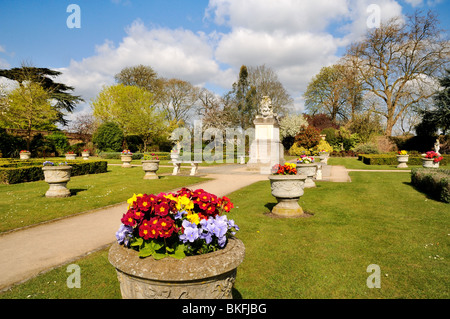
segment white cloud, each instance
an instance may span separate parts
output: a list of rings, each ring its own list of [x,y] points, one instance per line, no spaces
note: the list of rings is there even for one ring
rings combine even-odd
[[[405,0],[405,2],[409,4],[413,7],[416,7],[422,5],[423,1],[424,0]]]
[[[335,19],[338,19],[349,11],[345,0],[258,0],[211,0],[206,11],[207,16],[213,19],[217,24],[235,27],[249,28],[255,31],[264,31],[269,32],[276,31],[280,31],[289,33],[309,30],[322,31]]]

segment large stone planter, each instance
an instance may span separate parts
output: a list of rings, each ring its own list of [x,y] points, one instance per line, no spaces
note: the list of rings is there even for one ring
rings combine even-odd
[[[29,160],[31,157],[31,152],[21,152],[20,155],[20,159],[23,160]]]
[[[316,174],[317,170],[317,165],[312,163],[310,164],[297,164],[296,169],[297,167],[297,174],[301,175],[305,175],[308,177],[305,181],[304,189],[305,188],[311,188],[316,187],[314,180],[313,180]]]
[[[117,243],[113,244],[109,251],[109,261],[116,269],[117,274],[123,299],[232,299],[231,291],[236,277],[237,268],[243,261],[245,253],[245,245],[238,239],[230,239],[224,249],[202,255],[186,257],[180,260],[169,257],[160,260],[156,260],[151,257],[140,259],[137,251],[123,247]]]
[[[41,169],[43,169],[45,180],[49,185],[49,188],[45,195],[47,197],[52,198],[56,198],[67,197],[71,196],[70,190],[66,186],[70,180],[71,174],[71,166],[45,166]]]
[[[125,168],[131,168],[132,155],[121,155],[122,167]]]
[[[398,168],[406,168],[408,167],[407,164],[409,157],[409,155],[397,155],[397,159],[399,164],[397,167]]]
[[[66,161],[67,160],[75,160],[76,158],[76,154],[65,154]]]
[[[426,168],[439,168],[439,162],[435,163],[434,160],[435,159],[423,158],[422,157],[423,167]]]
[[[144,179],[149,179],[149,180],[153,179],[157,179],[159,178],[157,174],[156,173],[159,168],[159,165],[160,161],[158,160],[141,160],[143,169],[145,172]]]
[[[88,152],[83,152],[81,153],[83,160],[89,160],[90,153]]]
[[[174,162],[178,160],[179,156],[179,154],[177,153],[171,153],[170,155],[172,162]]]
[[[276,198],[278,203],[272,210],[272,214],[284,217],[296,217],[301,216],[304,214],[303,210],[298,203],[299,198],[304,194],[304,186],[307,175],[270,175],[269,179],[271,183],[271,189],[272,195]]]

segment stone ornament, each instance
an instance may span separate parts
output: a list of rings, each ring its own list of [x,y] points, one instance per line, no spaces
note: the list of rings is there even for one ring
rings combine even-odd
[[[274,117],[273,109],[270,97],[266,96],[264,96],[261,101],[260,106],[260,112],[262,116],[266,118],[269,117]]]
[[[272,214],[284,217],[296,217],[301,216],[304,214],[303,210],[298,203],[299,198],[304,194],[304,186],[307,176],[303,175],[270,175],[269,179],[271,183],[271,189],[272,195],[276,198],[278,203],[272,210]]]
[[[397,159],[399,164],[398,164],[397,168],[406,168],[408,167],[407,164],[409,157],[409,155],[397,155]]]
[[[143,169],[145,172],[145,174],[143,178],[146,179],[150,180],[153,179],[159,179],[158,175],[155,173],[158,171],[159,167],[160,160],[143,160],[141,161]]]
[[[121,160],[123,164],[122,165],[123,168],[131,168],[132,155],[121,155]]]
[[[71,174],[71,166],[45,166],[41,169],[43,169],[45,180],[49,185],[49,188],[45,195],[46,197],[55,198],[60,198],[67,197],[71,196],[70,190],[66,186],[70,180]]]
[[[317,164],[297,164],[296,169],[297,167],[297,174],[304,175],[308,176],[307,177],[305,181],[304,189],[305,188],[312,188],[316,187],[314,180],[313,180],[316,174],[317,170]]]

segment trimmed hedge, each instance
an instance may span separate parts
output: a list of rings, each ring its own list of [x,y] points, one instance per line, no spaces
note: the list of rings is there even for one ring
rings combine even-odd
[[[393,155],[389,154],[360,154],[357,159],[361,160],[364,164],[371,165],[398,165],[398,162],[396,154]],[[423,157],[419,155],[409,155],[408,165],[414,165],[421,166]],[[440,165],[447,165],[450,161],[450,155],[442,155],[444,159],[440,163]]]
[[[436,199],[446,203],[450,203],[450,170],[446,169],[420,168],[414,168],[411,172],[411,183],[419,190],[423,192]]]
[[[158,156],[160,160],[166,160],[170,159],[170,153],[166,152],[148,152],[146,153],[133,153],[132,158],[132,160],[138,160],[142,159],[145,155],[151,155],[152,153]],[[121,157],[121,152],[103,152],[98,155],[103,159],[120,159]]]
[[[44,176],[42,169],[43,162],[47,160],[39,159],[35,159],[27,161],[14,160],[8,161],[0,160],[0,184],[13,184],[43,180]],[[77,176],[91,174],[103,173],[107,172],[107,161],[101,161],[67,160],[68,165],[72,166],[71,176]]]

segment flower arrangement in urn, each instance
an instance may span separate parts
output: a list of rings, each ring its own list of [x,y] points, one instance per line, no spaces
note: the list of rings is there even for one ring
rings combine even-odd
[[[404,155],[402,156],[408,155],[407,151],[405,150],[400,150],[402,151],[398,151],[398,155]]]
[[[296,175],[297,173],[296,164],[290,163],[285,163],[284,165],[276,164],[272,167],[272,171],[271,171],[273,175]]]
[[[429,159],[433,159],[434,164],[435,163],[439,163],[443,158],[439,153],[432,151],[428,151],[430,152],[426,152],[425,157],[425,158]]]
[[[307,156],[305,155],[301,155],[300,158],[297,159],[297,163],[300,164],[309,164],[314,163],[314,157]]]
[[[133,155],[133,153],[129,150],[123,150],[121,153],[121,155]]]
[[[152,256],[156,260],[169,256],[179,259],[189,256],[204,254],[224,248],[229,238],[233,236],[239,227],[223,213],[228,212],[234,207],[232,202],[225,196],[220,198],[201,189],[193,191],[184,188],[175,193],[161,193],[157,195],[136,194],[128,200],[128,210],[121,219],[122,224],[116,234],[117,241],[121,245],[138,251],[141,258]]]

